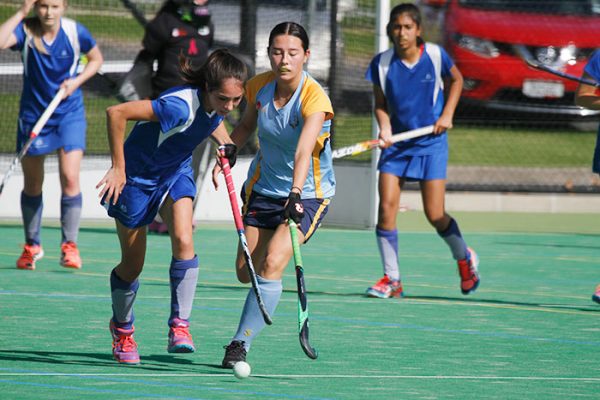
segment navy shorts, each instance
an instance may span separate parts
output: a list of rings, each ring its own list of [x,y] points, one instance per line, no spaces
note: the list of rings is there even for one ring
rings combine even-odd
[[[85,151],[86,145],[86,133],[87,125],[85,117],[85,113],[77,112],[70,112],[63,117],[58,125],[46,126],[41,131],[36,139],[34,139],[26,155],[37,156],[52,153],[62,148],[67,152],[74,150],[80,150]],[[27,140],[36,122],[29,122],[19,119],[18,123],[17,138],[17,152],[19,152]]]
[[[118,220],[125,226],[129,228],[138,228],[150,224],[157,214],[167,195],[176,201],[184,197],[194,198],[196,194],[196,187],[192,177],[188,174],[179,176],[172,184],[166,184],[159,187],[145,187],[128,181],[123,190],[116,204],[112,204],[102,203],[108,212],[108,215]]]
[[[379,165],[379,171],[383,173],[388,173],[405,179],[408,181],[418,181],[429,180],[446,179],[447,173],[448,151],[440,152],[431,155],[413,156],[408,156],[397,158],[392,161],[388,161]]]
[[[285,222],[283,216],[284,208],[287,198],[274,198],[268,197],[252,192],[248,201],[244,205],[244,222],[246,225],[265,229],[275,229],[281,224]],[[305,236],[306,243],[320,225],[323,218],[327,214],[330,199],[302,199],[302,203],[304,208],[304,217],[298,227]]]

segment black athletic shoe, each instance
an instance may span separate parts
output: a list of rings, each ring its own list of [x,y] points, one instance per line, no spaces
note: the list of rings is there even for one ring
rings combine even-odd
[[[246,361],[246,357],[247,353],[245,349],[243,341],[232,341],[228,346],[224,346],[225,350],[225,355],[222,362],[222,368],[232,369],[234,366],[234,364],[240,361]]]

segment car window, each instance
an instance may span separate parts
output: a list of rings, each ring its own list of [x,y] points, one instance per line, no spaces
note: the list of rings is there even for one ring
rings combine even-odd
[[[551,14],[563,14],[589,16],[592,15],[600,15],[600,0],[490,0],[459,0],[459,4],[464,7],[488,10]]]

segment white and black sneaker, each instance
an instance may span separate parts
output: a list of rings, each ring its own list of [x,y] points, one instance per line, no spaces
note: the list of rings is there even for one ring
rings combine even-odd
[[[242,361],[246,361],[246,357],[247,353],[243,341],[232,341],[228,346],[224,346],[225,350],[225,355],[222,362],[222,368],[233,369],[235,363]]]

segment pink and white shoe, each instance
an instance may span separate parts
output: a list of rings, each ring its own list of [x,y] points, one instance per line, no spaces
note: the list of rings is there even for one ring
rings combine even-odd
[[[175,318],[171,324],[168,336],[168,344],[167,351],[170,353],[191,353],[195,352],[195,349],[192,337],[189,331],[189,322],[181,319]]]

